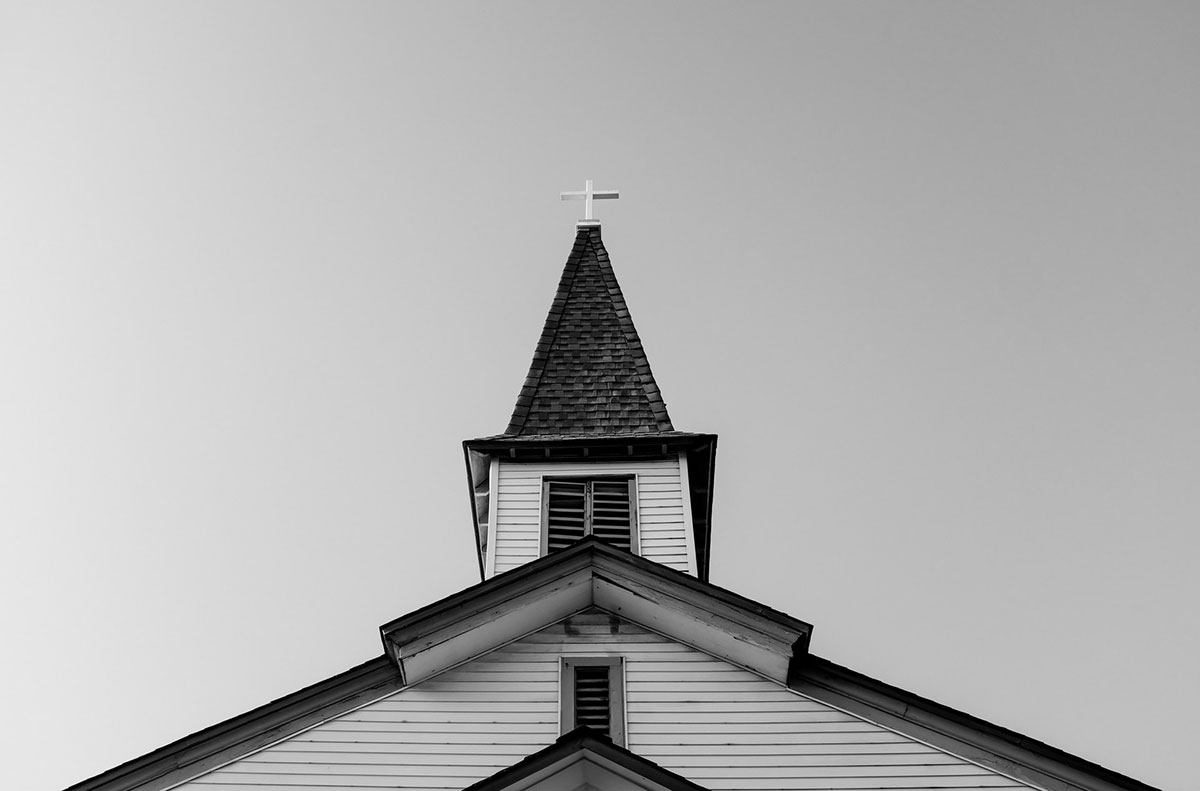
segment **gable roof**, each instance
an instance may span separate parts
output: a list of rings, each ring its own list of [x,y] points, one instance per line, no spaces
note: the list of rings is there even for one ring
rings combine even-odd
[[[807,651],[812,625],[682,572],[612,547],[589,535],[563,551],[552,553],[492,578],[380,627],[386,653],[396,661],[407,684],[412,684],[491,651],[515,639],[593,606],[612,612],[690,646],[782,683]]]
[[[760,603],[588,538],[570,548],[509,571],[380,627],[387,654],[339,675],[184,738],[71,787],[68,791],[163,791],[414,683],[480,652],[474,641],[491,648],[560,619],[557,613],[599,607],[674,639],[783,683],[792,690],[1040,788],[1056,791],[1156,791],[1150,786],[1035,740],[813,656],[807,650],[811,626]],[[578,733],[575,740],[567,739],[472,787],[472,791],[526,788],[516,782],[578,747],[639,770],[665,790],[696,791],[694,787],[673,786],[647,768],[654,765],[614,746],[603,746]]]
[[[703,787],[615,744],[608,737],[582,725],[559,738],[556,742],[509,767],[468,787],[463,791],[542,791],[546,789],[566,789],[589,788],[599,791],[625,791],[629,789],[643,789],[647,791],[706,791]]]
[[[574,246],[567,260],[528,373],[504,435],[508,437],[621,435],[672,432],[672,425],[603,244],[599,225],[579,226]]]

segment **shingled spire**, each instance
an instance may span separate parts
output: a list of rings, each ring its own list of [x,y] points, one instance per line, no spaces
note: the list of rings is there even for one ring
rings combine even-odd
[[[599,436],[643,435],[674,430],[602,241],[599,225],[580,225],[526,377],[504,437]]]
[[[582,219],[506,433],[463,442],[481,575],[485,580],[587,539],[593,539],[707,580],[716,436],[674,430],[601,239],[599,221]]]

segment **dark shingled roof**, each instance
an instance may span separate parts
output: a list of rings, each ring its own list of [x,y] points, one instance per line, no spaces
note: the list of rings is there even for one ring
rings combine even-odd
[[[674,431],[604,247],[599,226],[581,226],[578,231],[524,383],[504,437],[587,436],[621,436]]]

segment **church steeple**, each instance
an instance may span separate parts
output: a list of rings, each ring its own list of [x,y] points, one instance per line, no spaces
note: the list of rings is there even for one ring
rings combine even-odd
[[[503,434],[464,442],[481,575],[486,579],[560,549],[588,536],[706,580],[708,568],[715,435],[677,431],[673,426],[603,244],[599,222],[589,218],[581,221],[509,424]]]
[[[600,225],[581,225],[563,273],[505,435],[513,437],[551,436],[609,436],[674,431],[670,419],[601,239]]]

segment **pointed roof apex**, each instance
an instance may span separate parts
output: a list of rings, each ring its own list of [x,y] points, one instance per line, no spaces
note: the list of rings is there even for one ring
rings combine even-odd
[[[616,744],[607,736],[584,725],[564,735],[551,745],[505,769],[468,787],[465,791],[542,791],[553,788],[625,788],[649,791],[706,791],[706,789],[667,769]]]
[[[580,224],[526,378],[504,437],[580,436],[621,436],[670,432],[674,430],[601,239],[599,223]]]

